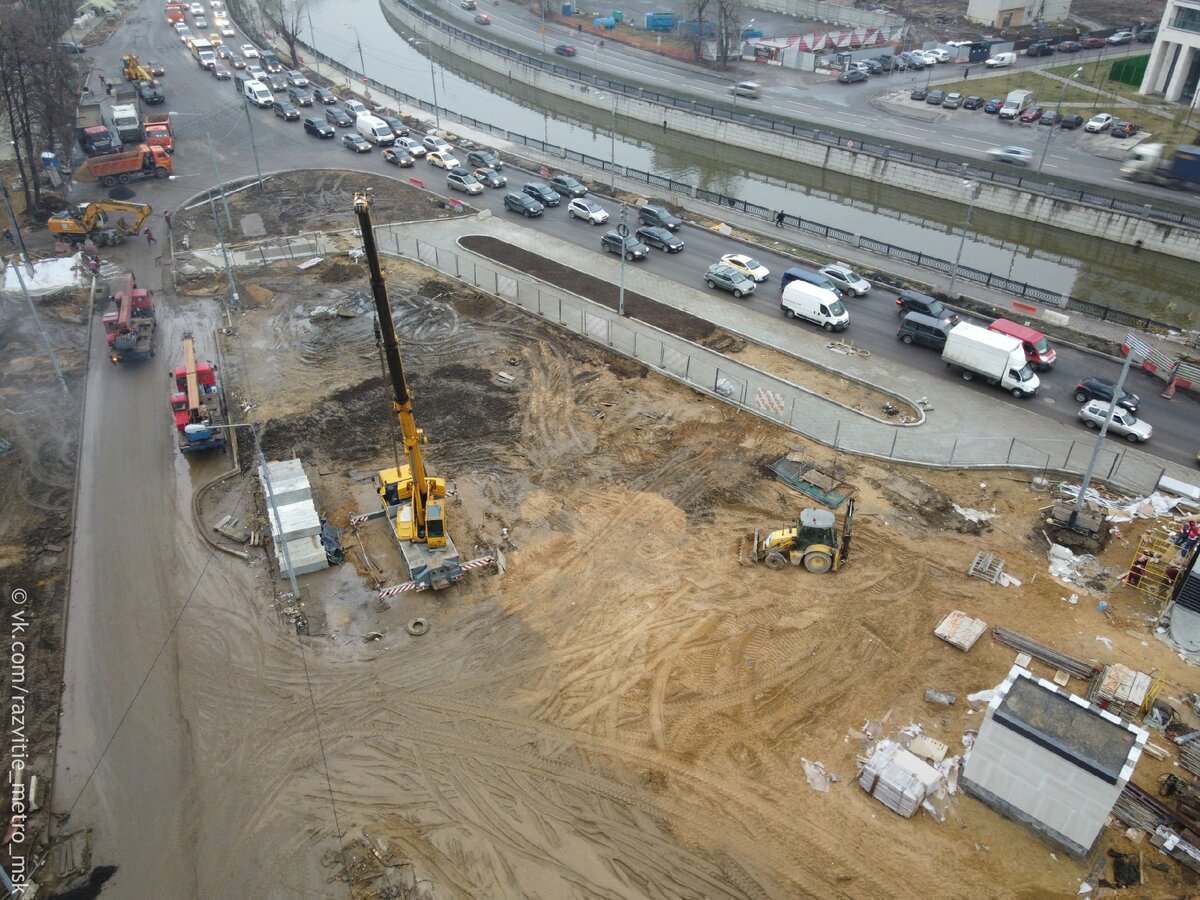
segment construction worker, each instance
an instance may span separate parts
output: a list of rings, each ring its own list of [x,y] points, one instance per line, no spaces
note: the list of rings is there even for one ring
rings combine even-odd
[[[169,232],[172,228],[172,213],[168,210],[164,210],[163,216]]]
[[[156,239],[153,234],[152,230],[148,226],[145,230],[145,235],[148,247],[149,246],[156,243]]]
[[[11,247],[16,248],[16,241],[14,236],[10,228],[6,227],[3,233],[4,238],[8,241]]]

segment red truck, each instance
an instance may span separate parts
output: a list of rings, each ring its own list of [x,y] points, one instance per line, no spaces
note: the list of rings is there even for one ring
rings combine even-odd
[[[165,8],[166,18],[169,24],[185,21],[185,11],[182,5],[175,3],[168,3]]]
[[[146,115],[143,125],[144,143],[150,146],[160,146],[168,153],[174,153],[174,144],[172,128],[170,122],[169,114]]]
[[[89,158],[74,174],[78,181],[99,181],[106,187],[148,177],[166,178],[174,171],[171,156],[161,147],[142,144],[136,148],[127,151]]]
[[[155,340],[156,317],[151,292],[143,288],[137,288],[133,274],[126,277],[125,290],[114,293],[113,308],[103,314],[102,321],[109,350],[109,359],[115,365],[124,361],[145,360],[155,355]]]

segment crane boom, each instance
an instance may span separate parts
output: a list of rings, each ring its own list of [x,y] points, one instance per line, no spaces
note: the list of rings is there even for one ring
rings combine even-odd
[[[201,407],[200,400],[199,382],[197,372],[194,341],[189,333],[183,340],[185,362],[186,392],[187,396],[188,410],[194,421],[197,416]]]

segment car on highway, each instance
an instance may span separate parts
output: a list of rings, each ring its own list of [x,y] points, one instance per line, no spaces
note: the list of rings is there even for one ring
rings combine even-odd
[[[1026,124],[1037,123],[1042,117],[1045,111],[1040,107],[1031,107],[1019,115],[1019,122]]]
[[[224,37],[236,37],[236,30],[226,21],[219,26],[220,34]]]
[[[488,167],[498,171],[503,169],[503,162],[493,153],[487,150],[471,150],[466,157],[468,164],[474,167]]]
[[[748,295],[754,292],[756,286],[754,281],[736,269],[720,263],[716,263],[709,267],[705,275],[705,284],[710,288],[718,288],[728,291],[738,298]]]
[[[577,179],[567,174],[560,173],[553,176],[549,179],[549,186],[563,196],[578,197],[584,197],[588,192],[587,187]]]
[[[1073,130],[1083,126],[1085,121],[1082,116],[1075,114],[1063,115],[1059,123],[1059,127],[1066,130]]]
[[[1074,398],[1077,402],[1083,403],[1090,400],[1112,401],[1116,387],[1113,381],[1097,377],[1088,377],[1079,381],[1075,387]],[[1119,406],[1135,414],[1140,406],[1140,397],[1134,393],[1123,390],[1117,402]]]
[[[845,264],[840,262],[819,269],[819,273],[826,276],[841,290],[853,296],[864,296],[871,291],[871,284],[854,270]]]
[[[1114,412],[1108,429],[1109,433],[1120,435],[1132,442],[1143,442],[1149,440],[1152,435],[1152,425],[1138,418],[1131,412],[1118,406]],[[1113,408],[1109,402],[1094,400],[1084,404],[1079,411],[1079,417],[1088,428],[1095,429],[1103,426]]]
[[[382,150],[382,157],[386,163],[400,167],[412,167],[415,162],[414,157],[405,148],[392,147]]]
[[[759,83],[751,81],[739,82],[731,86],[730,91],[735,99],[739,97],[754,99],[761,97],[762,89]]]
[[[458,167],[447,170],[447,184],[450,189],[455,190],[471,195],[475,195],[484,193],[484,187],[471,173],[469,169]]]
[[[240,55],[232,54],[228,60],[229,64],[236,70],[242,70],[246,68],[247,63]]]
[[[1084,49],[1097,49],[1104,48],[1107,44],[1106,39],[1102,37],[1089,36],[1081,39],[1080,43],[1081,43]]]
[[[546,184],[542,182],[528,182],[523,185],[522,191],[546,207],[555,207],[559,205],[561,201],[561,196]]]
[[[533,217],[542,215],[544,208],[542,204],[523,192],[509,192],[504,197],[504,205],[506,209],[522,214],[527,217]]]
[[[1005,147],[988,149],[987,154],[992,161],[1021,166],[1030,166],[1034,154],[1027,148],[1016,146],[1007,146]]]
[[[269,73],[259,79],[274,94],[281,94],[286,92],[287,88],[287,82],[278,74]]]
[[[478,6],[477,0],[460,0],[460,7],[465,10],[472,11],[476,10]]]
[[[159,88],[156,82],[137,82],[136,91],[142,102],[148,105],[156,105],[165,102],[165,95]]]
[[[942,101],[941,106],[946,109],[958,109],[963,106],[964,101],[963,94],[956,92],[952,92],[946,95]]]
[[[1123,30],[1114,33],[1107,38],[1107,44],[1116,46],[1128,44],[1133,40],[1133,32],[1127,30]]]
[[[983,108],[985,101],[982,97],[975,95],[971,95],[966,98],[963,103],[963,109],[972,110]]]
[[[927,104],[932,105],[940,106],[943,102],[946,96],[945,92],[939,89],[928,91],[925,100]]]
[[[202,16],[194,18],[193,25],[197,30],[202,31],[208,27],[208,23],[206,18]]]
[[[304,131],[309,134],[322,139],[335,137],[336,132],[334,128],[320,118],[314,117],[308,117],[303,120]]]
[[[684,250],[684,241],[668,229],[660,226],[641,226],[635,233],[638,238],[647,245],[669,253],[676,253]]]
[[[1105,113],[1100,113],[1095,115],[1089,120],[1085,126],[1085,131],[1092,133],[1100,133],[1106,130],[1112,126],[1114,122],[1114,118],[1111,114]]]
[[[1158,31],[1158,25],[1150,25],[1141,27],[1137,30],[1135,39],[1139,42],[1144,43],[1151,43],[1155,41]]]
[[[396,138],[407,137],[410,133],[409,129],[402,120],[396,117],[388,115],[377,115],[388,127]]]
[[[283,118],[285,121],[300,120],[300,113],[298,107],[287,101],[276,100],[272,102],[271,107],[276,117]]]
[[[339,102],[335,94],[327,88],[320,86],[313,86],[311,89],[315,99],[326,105],[335,105]]]
[[[885,70],[883,65],[879,59],[867,59],[862,61],[869,75],[875,75],[882,74]]]
[[[453,169],[461,166],[460,161],[451,153],[443,151],[433,151],[426,154],[426,160],[435,167],[446,169]]]
[[[908,312],[915,312],[923,314],[935,319],[949,321],[953,324],[959,321],[958,315],[950,310],[937,299],[913,290],[902,290],[895,301],[898,314],[902,319]]]
[[[720,263],[738,270],[758,283],[766,281],[769,277],[770,273],[769,269],[756,259],[744,254],[726,254],[720,258]]]
[[[910,99],[919,102],[924,102],[929,94],[929,89],[924,86],[918,86],[910,90]]]
[[[177,36],[180,38],[181,42],[187,43],[190,38],[193,35],[188,27],[180,23],[176,23],[176,28]]]
[[[427,151],[448,153],[453,152],[452,146],[444,139],[435,135],[426,135],[421,142]]]
[[[1121,121],[1114,125],[1110,133],[1112,137],[1121,139],[1133,136],[1140,132],[1140,126],[1130,121]]]
[[[427,152],[422,143],[410,137],[401,137],[396,139],[395,146],[405,148],[416,158],[424,157]]]
[[[226,45],[222,44],[214,49],[218,59],[224,60],[228,60],[232,58],[234,52]]]
[[[309,81],[305,75],[300,70],[288,70],[286,73],[286,80],[289,85],[296,87],[308,87]]]
[[[601,242],[602,249],[610,253],[623,254],[625,259],[629,261],[644,260],[649,251],[646,245],[642,243],[633,235],[627,235],[623,237],[616,231],[610,231],[603,236]]]
[[[991,98],[984,104],[984,112],[988,114],[998,114],[1004,102],[1002,98]]]
[[[1056,48],[1047,41],[1038,41],[1029,45],[1024,52],[1026,56],[1033,57],[1049,56],[1054,54]]]
[[[312,95],[307,89],[293,86],[288,88],[287,93],[288,100],[298,106],[313,106],[314,101]]]
[[[246,71],[250,78],[264,83],[267,76],[266,71],[259,65],[255,63],[248,63],[246,67]]]
[[[480,13],[474,16],[474,21],[476,24],[489,25],[493,22],[491,16],[485,13]]]
[[[609,219],[609,214],[600,204],[590,198],[582,197],[572,197],[567,206],[568,216],[573,219],[578,218],[586,220],[589,224],[594,225],[607,223]]]
[[[261,57],[258,49],[253,43],[244,43],[241,47],[241,52],[244,57],[248,59],[257,59]]]
[[[661,226],[673,231],[677,231],[683,223],[681,219],[669,212],[665,207],[654,205],[647,205],[639,208],[638,213],[639,222],[646,225]]]
[[[330,123],[338,127],[352,127],[355,121],[339,106],[328,107],[325,111],[325,119]]]
[[[230,69],[223,65],[216,65],[210,70],[213,77],[217,80],[231,80],[232,76],[232,73]],[[153,101],[145,101],[149,103]]]
[[[472,173],[481,183],[490,188],[501,188],[506,186],[507,182],[506,177],[490,167],[478,167]]]
[[[149,61],[146,66],[153,76],[161,76],[165,75],[165,67],[160,61]]]
[[[1016,54],[1011,52],[1001,52],[985,60],[984,64],[986,69],[993,69],[1009,67],[1013,66],[1016,61]]]
[[[560,44],[554,47],[554,53],[567,57],[574,57],[577,52],[575,46],[568,44]]]
[[[1057,47],[1058,52],[1065,53],[1072,53],[1081,51],[1083,48],[1082,44],[1078,41],[1072,40],[1062,40]]]
[[[840,74],[837,81],[843,84],[853,84],[868,81],[869,77],[867,72],[857,69],[848,69]]]
[[[363,136],[356,132],[350,132],[342,135],[342,143],[344,147],[358,153],[369,152],[372,150],[372,145]]]
[[[205,9],[201,2],[194,2],[190,4],[189,11],[191,15],[196,16],[204,14]]]

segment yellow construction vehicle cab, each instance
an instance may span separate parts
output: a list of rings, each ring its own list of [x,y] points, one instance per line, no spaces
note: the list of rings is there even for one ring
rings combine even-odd
[[[108,246],[122,243],[127,235],[136,235],[152,212],[152,208],[146,204],[109,200],[81,204],[75,209],[69,209],[58,212],[49,219],[47,225],[50,232],[59,238],[77,244],[90,239],[99,246]],[[129,213],[134,218],[129,222],[121,215],[110,225],[110,214],[119,214]]]
[[[782,569],[789,565],[803,565],[808,571],[819,574],[837,570],[849,557],[854,509],[854,499],[848,501],[841,534],[837,534],[835,518],[832,512],[822,509],[805,509],[801,511],[797,526],[780,529],[769,533],[763,539],[756,530],[749,562],[763,562],[770,569]]]
[[[140,64],[136,56],[131,54],[128,54],[122,57],[124,79],[128,81],[141,81],[150,82],[154,81],[154,77],[150,70]]]

